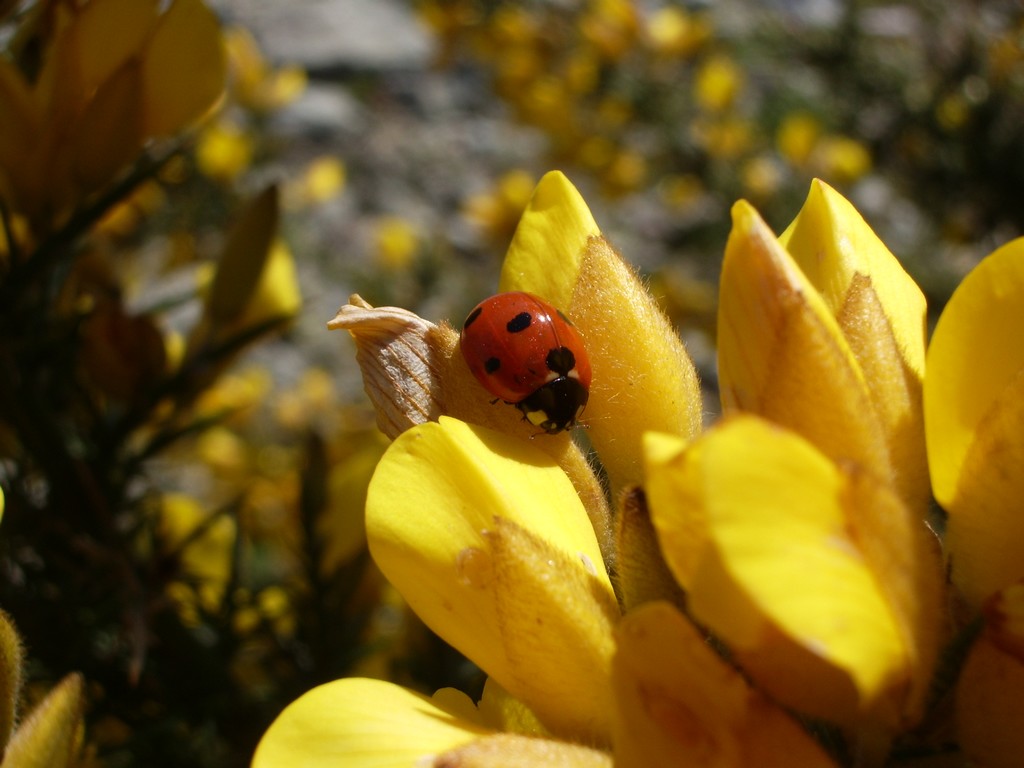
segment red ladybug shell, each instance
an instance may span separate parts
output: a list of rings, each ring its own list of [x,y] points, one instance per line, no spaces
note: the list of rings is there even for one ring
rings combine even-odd
[[[591,368],[582,338],[570,321],[558,310],[539,297],[522,291],[494,295],[480,303],[467,316],[460,338],[461,351],[470,369],[478,380],[492,395],[519,408],[530,422],[552,434],[573,426],[587,403],[591,378]]]

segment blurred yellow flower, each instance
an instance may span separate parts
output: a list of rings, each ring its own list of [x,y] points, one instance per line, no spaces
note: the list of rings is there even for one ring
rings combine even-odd
[[[760,155],[747,160],[743,165],[741,175],[743,186],[748,195],[756,199],[765,199],[779,191],[783,182],[783,174],[776,159],[768,156]]]
[[[802,168],[807,165],[816,146],[823,129],[819,120],[811,114],[804,112],[794,112],[787,115],[777,129],[775,142],[777,150],[784,159],[797,168]]]
[[[216,473],[235,478],[243,478],[248,466],[248,448],[245,441],[241,436],[224,426],[216,426],[204,432],[197,440],[196,449],[197,458]]]
[[[482,229],[492,239],[499,242],[506,242],[514,230],[529,200],[536,182],[535,175],[524,169],[514,169],[503,174],[493,188],[472,196],[466,200],[463,206],[466,216]]]
[[[287,206],[295,208],[310,205],[318,205],[339,196],[345,188],[347,172],[344,162],[333,156],[325,155],[314,160],[306,167],[298,178],[288,183],[285,189],[285,198]]]
[[[226,374],[218,379],[213,385],[203,391],[196,403],[195,409],[199,414],[207,416],[226,417],[229,425],[240,425],[250,418],[269,393],[272,385],[271,375],[264,367],[252,365]]]
[[[829,135],[821,139],[816,149],[816,161],[820,167],[820,173],[840,184],[856,181],[870,171],[872,164],[871,152],[862,142],[845,136]]]
[[[244,129],[231,120],[222,119],[206,127],[199,136],[196,148],[196,159],[199,170],[208,177],[223,182],[231,182],[249,168],[253,159],[254,145],[253,137]]]
[[[582,35],[604,58],[614,61],[619,59],[630,50],[639,33],[639,20],[636,6],[629,0],[589,0],[586,9],[578,20],[579,28]]]
[[[603,186],[606,191],[613,195],[624,194],[638,190],[647,182],[648,168],[645,158],[638,152],[627,150],[621,150],[615,154],[608,166],[603,170],[602,177]]]
[[[694,174],[668,176],[662,179],[659,185],[660,196],[671,206],[679,209],[684,209],[692,205],[700,199],[706,192],[704,185],[700,178]]]
[[[698,105],[704,110],[714,113],[724,112],[733,106],[744,85],[744,76],[742,71],[733,59],[723,54],[717,54],[707,59],[697,71],[694,87],[694,97]]]
[[[381,217],[374,225],[374,258],[377,263],[388,270],[400,271],[409,267],[419,250],[419,235],[414,225],[407,220],[397,216]]]
[[[333,375],[325,369],[312,367],[303,371],[300,380],[294,388],[278,393],[275,398],[274,407],[275,419],[284,428],[297,431],[301,431],[319,422],[322,428],[329,420],[328,415],[338,407],[336,386]]]
[[[665,56],[685,58],[693,56],[712,35],[711,25],[704,15],[697,15],[675,6],[662,6],[649,16],[646,26],[646,33],[650,47],[656,52]]]
[[[258,111],[272,111],[286,105],[301,95],[306,86],[306,73],[301,67],[289,66],[274,70],[267,62],[250,32],[244,28],[236,26],[228,29],[224,34],[230,72],[230,83],[233,97],[242,105]]]
[[[712,157],[719,160],[733,160],[748,152],[753,143],[754,126],[744,118],[724,117],[719,119],[711,119],[695,120],[690,126],[690,130],[698,144]]]
[[[175,601],[182,619],[194,625],[199,623],[202,612],[214,612],[219,609],[232,573],[236,532],[236,521],[227,515],[205,511],[196,499],[184,494],[170,493],[164,495],[160,512],[159,531],[162,550],[165,556],[173,556],[179,566],[178,577],[169,589],[169,594]]]

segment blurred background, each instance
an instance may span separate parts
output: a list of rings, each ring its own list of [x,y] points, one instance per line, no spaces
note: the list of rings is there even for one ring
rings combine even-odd
[[[607,237],[646,277],[713,390],[717,275],[735,199],[748,198],[778,232],[795,216],[815,176],[846,194],[927,293],[932,318],[973,263],[1024,229],[1024,13],[1019,2],[855,1],[461,0],[207,0],[220,25],[210,27],[197,0],[161,4],[182,31],[172,46],[147,31],[117,72],[67,97],[59,84],[107,67],[86,26],[91,14],[127,20],[121,0],[2,0],[0,44],[10,65],[0,75],[0,117],[0,155],[0,477],[7,501],[0,533],[0,601],[25,643],[25,711],[70,671],[84,675],[84,741],[76,765],[242,766],[279,710],[312,686],[346,675],[381,676],[427,692],[449,684],[477,694],[480,673],[421,626],[382,580],[366,554],[361,518],[366,484],[386,444],[374,426],[347,336],[324,327],[350,294],[458,324],[468,309],[496,288],[501,259],[534,184],[547,169],[562,169],[579,188]],[[141,118],[127,106],[139,70],[145,86],[159,56],[197,68],[172,80],[155,79]],[[210,74],[225,96],[178,97]],[[204,34],[223,41],[224,58],[194,54]],[[33,167],[18,150],[38,142],[52,154]],[[81,49],[80,64],[50,64],[61,51]],[[96,124],[134,127],[115,143]],[[31,90],[51,112],[31,118]],[[64,146],[100,163],[65,159]],[[66,42],[83,17],[78,49]],[[188,101],[174,120],[160,111]]]

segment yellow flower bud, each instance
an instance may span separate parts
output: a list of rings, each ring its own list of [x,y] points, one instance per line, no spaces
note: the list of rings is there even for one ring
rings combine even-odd
[[[847,724],[870,721],[888,729],[919,717],[937,651],[940,573],[935,548],[921,522],[887,486],[857,468],[838,466],[801,437],[753,416],[734,416],[686,446],[679,439],[651,434],[647,440],[647,489],[654,523],[668,564],[687,593],[692,614],[724,640],[758,684],[782,702],[812,715]]]
[[[20,725],[8,744],[3,764],[20,768],[73,768],[76,764],[82,741],[82,721],[84,713],[84,683],[81,675],[74,673],[65,677],[30,714]]]
[[[1016,239],[993,252],[970,273],[953,294],[937,324],[928,352],[928,372],[923,390],[929,465],[935,497],[949,514],[946,543],[951,558],[952,580],[975,610],[990,596],[1024,576],[1024,515],[1020,514],[1020,499],[1024,497],[1024,440],[1024,351],[1018,331],[1024,322],[1024,239]]]

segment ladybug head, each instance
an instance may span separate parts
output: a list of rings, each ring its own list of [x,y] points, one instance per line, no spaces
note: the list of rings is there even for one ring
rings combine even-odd
[[[551,381],[539,388],[515,405],[524,415],[526,420],[550,434],[556,434],[574,426],[587,403],[589,394],[587,389],[575,377],[562,376]]]

